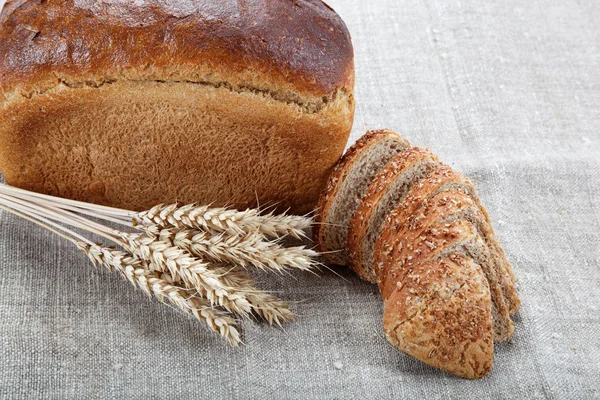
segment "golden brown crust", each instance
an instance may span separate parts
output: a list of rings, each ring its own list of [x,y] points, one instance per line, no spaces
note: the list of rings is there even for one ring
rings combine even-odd
[[[347,245],[350,263],[351,268],[363,279],[372,282],[376,282],[376,276],[370,265],[365,265],[364,261],[366,256],[363,252],[365,238],[371,222],[372,215],[376,210],[380,200],[386,195],[395,182],[399,175],[417,164],[422,162],[427,159],[433,162],[439,162],[439,159],[427,149],[414,147],[406,150],[391,160],[377,175],[367,190],[356,211],[351,221]]]
[[[208,82],[268,91],[275,90],[303,97],[325,98],[341,88],[351,94],[354,80],[353,50],[348,30],[339,16],[320,0],[269,0],[258,2],[217,2],[205,0],[191,2],[178,0],[135,2],[131,1],[20,0],[8,2],[0,17],[0,88],[5,94],[16,89],[26,95],[43,92],[62,82],[68,85],[100,85],[119,79],[194,82]]]
[[[354,164],[360,157],[366,149],[381,140],[385,140],[390,137],[393,137],[399,141],[404,142],[408,145],[407,141],[391,130],[383,129],[369,131],[350,147],[340,159],[337,163],[328,179],[325,189],[319,199],[313,232],[313,237],[317,245],[317,249],[322,253],[322,258],[330,264],[345,265],[347,260],[345,256],[331,251],[324,245],[330,224],[328,216],[332,205],[336,198],[343,182],[351,171]]]
[[[469,238],[478,234],[473,222],[461,218],[449,220],[450,218],[467,213],[480,213],[473,201],[467,196],[457,191],[443,191],[423,203],[404,223],[397,232],[398,236],[402,238],[401,246],[397,246],[391,257],[394,261],[402,260],[406,266],[417,265],[427,261],[432,257],[448,248],[465,241]],[[463,227],[468,234],[455,242],[446,238],[445,231],[452,232],[459,227]],[[394,269],[389,267],[381,272],[386,276]],[[440,232],[442,235],[440,240]]]
[[[488,374],[493,365],[493,336],[490,293],[487,282],[478,265],[471,260],[458,254],[454,254],[444,259],[416,266],[403,283],[384,304],[384,330],[389,341],[408,354],[428,364],[465,378],[472,379],[480,378]]]
[[[396,251],[390,254],[390,260],[381,274],[384,274],[383,283],[380,287],[381,295],[385,301],[411,272],[413,268],[430,261],[436,258],[436,256],[447,252],[473,239],[477,236],[476,230],[471,223],[461,220],[457,220],[447,224],[439,224],[435,222],[428,226],[416,242],[401,241],[401,245],[396,248]]]
[[[394,258],[386,255],[396,252],[399,244],[398,238],[403,237],[397,233],[404,230],[406,225],[414,222],[417,210],[422,207],[437,193],[448,188],[454,188],[463,192],[473,200],[478,208],[483,227],[490,245],[490,250],[494,256],[497,267],[497,274],[501,284],[501,289],[510,313],[514,314],[519,309],[520,301],[515,290],[512,270],[510,264],[506,258],[497,238],[494,233],[487,212],[475,192],[474,186],[466,177],[446,166],[429,173],[426,177],[413,187],[402,203],[387,218],[380,236],[375,245],[372,266],[376,274],[390,266],[385,263]],[[409,239],[403,239],[401,243],[410,243]]]
[[[0,15],[0,168],[9,184],[32,190],[107,205],[140,210],[161,202],[198,202],[243,207],[276,202],[279,209],[300,213],[312,211],[329,174],[346,145],[353,119],[353,51],[348,31],[338,15],[319,0],[269,0],[260,2],[169,1],[10,0]]]

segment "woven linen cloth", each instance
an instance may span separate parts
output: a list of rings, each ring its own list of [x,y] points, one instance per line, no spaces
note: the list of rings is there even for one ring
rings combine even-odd
[[[68,399],[173,398],[326,399],[445,398],[576,399],[600,398],[600,71],[600,6],[597,0],[488,0],[333,0],[328,2],[342,15],[352,33],[356,55],[356,116],[350,144],[368,129],[388,127],[408,137],[414,145],[427,147],[474,181],[520,282],[521,311],[516,315],[514,339],[496,346],[494,367],[489,376],[477,381],[463,380],[419,362],[387,344],[382,332],[382,303],[376,286],[363,282],[343,267],[323,272],[318,276],[296,272],[289,276],[260,274],[259,284],[294,302],[300,318],[282,331],[260,323],[242,321],[245,345],[234,349],[199,323],[133,289],[119,275],[92,268],[86,257],[70,243],[12,215],[0,213],[0,398],[53,398]]]

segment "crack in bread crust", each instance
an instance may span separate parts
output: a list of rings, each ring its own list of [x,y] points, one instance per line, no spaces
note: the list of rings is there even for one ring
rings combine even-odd
[[[104,86],[119,82],[132,82],[166,84],[190,84],[229,90],[231,92],[241,94],[252,94],[269,98],[273,100],[295,106],[302,110],[302,112],[309,114],[314,114],[318,113],[329,104],[341,101],[346,101],[352,108],[354,102],[353,95],[344,88],[337,90],[330,95],[315,99],[303,99],[302,96],[292,92],[262,88],[248,85],[235,85],[227,81],[191,80],[135,79],[127,77],[114,77],[75,81],[57,77],[57,83],[53,86],[40,90],[35,90],[27,92],[15,91],[8,93],[4,93],[4,97],[3,106],[21,101],[31,100],[36,97],[54,93],[62,88],[76,89],[89,88],[100,88]]]

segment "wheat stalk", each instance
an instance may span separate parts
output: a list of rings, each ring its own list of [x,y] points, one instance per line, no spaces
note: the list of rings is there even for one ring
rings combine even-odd
[[[289,215],[275,215],[271,213],[263,215],[256,209],[249,209],[242,211],[224,208],[212,208],[208,206],[189,205],[179,206],[175,204],[169,205],[158,205],[149,210],[135,214],[132,218],[134,225],[151,226],[155,225],[161,228],[171,227],[182,228],[193,228],[208,231],[225,232],[235,235],[244,233],[259,232],[267,236],[275,237],[284,235],[288,235],[298,238],[306,237],[304,231],[312,225],[312,218]]]
[[[84,242],[76,242],[77,246],[86,253],[94,265],[104,267],[110,270],[117,270],[135,287],[140,289],[148,295],[154,296],[161,301],[167,301],[179,309],[187,313],[191,313],[198,320],[205,323],[214,331],[222,335],[230,344],[238,346],[241,342],[235,320],[225,312],[212,307],[209,301],[205,299],[194,297],[191,291],[168,282],[162,275],[148,270],[142,261],[130,254],[110,248]]]
[[[251,266],[271,270],[282,271],[288,268],[311,270],[315,264],[312,259],[317,253],[303,246],[286,248],[280,244],[281,236],[288,235],[301,238],[304,231],[312,222],[311,218],[283,215],[261,214],[259,210],[242,211],[196,206],[158,206],[146,212],[139,213],[49,196],[0,185],[0,207],[40,225],[75,243],[95,264],[117,271],[134,286],[153,296],[195,316],[235,345],[241,343],[235,320],[229,313],[245,316],[257,315],[272,325],[278,325],[295,319],[288,304],[269,293],[256,288],[246,269]],[[62,225],[73,227],[97,234],[128,250],[124,252],[96,244]],[[85,215],[128,226],[128,221],[132,221],[133,227],[144,228],[146,234],[124,232],[93,221],[79,214]]]

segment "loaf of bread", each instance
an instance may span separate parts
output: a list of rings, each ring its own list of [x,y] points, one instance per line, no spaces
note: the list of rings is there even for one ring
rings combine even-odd
[[[466,378],[480,378],[489,372],[493,363],[493,343],[509,339],[514,331],[514,325],[510,315],[518,311],[520,303],[515,287],[516,278],[493,230],[487,212],[477,197],[473,184],[466,178],[443,163],[428,150],[406,145],[391,151],[390,143],[408,143],[392,131],[375,131],[367,134],[342,158],[330,178],[317,215],[324,224],[314,230],[320,250],[328,254],[343,254],[337,261],[347,263],[361,278],[378,284],[384,303],[384,330],[389,341],[405,352],[429,364]],[[339,243],[346,237],[346,246]]]
[[[321,0],[209,1],[168,0],[164,1],[9,0],[0,16],[0,169],[9,184],[34,191],[139,211],[162,202],[203,203],[241,207],[269,204],[301,213],[312,210],[332,169],[345,147],[353,120],[354,104],[353,91],[354,81],[353,50],[348,30],[338,15]]]

